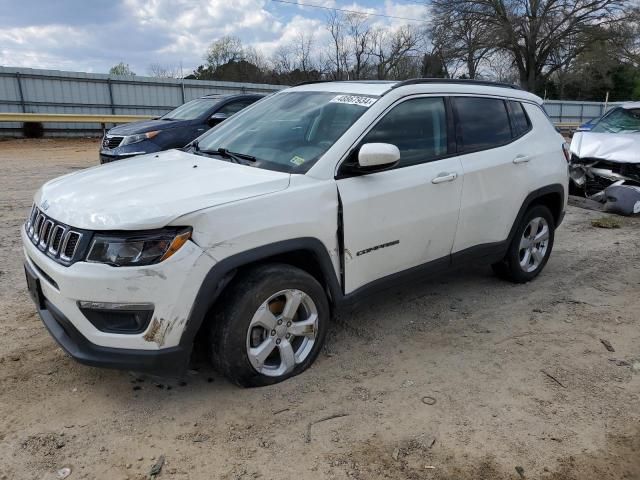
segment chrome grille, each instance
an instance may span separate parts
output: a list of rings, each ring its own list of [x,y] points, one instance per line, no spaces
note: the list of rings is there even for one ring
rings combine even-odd
[[[62,251],[60,255],[62,259],[69,261],[74,255],[78,245],[79,240],[81,235],[78,232],[70,231],[66,235],[63,242]]]
[[[122,136],[116,136],[106,135],[103,139],[103,148],[112,149],[117,148],[121,143],[124,137]]]
[[[64,264],[71,262],[76,254],[83,234],[61,223],[59,223],[47,216],[34,206],[29,216],[25,225],[25,230],[29,238],[37,248],[51,257],[61,260]]]
[[[53,230],[53,221],[49,219],[43,220],[42,226],[40,230],[39,237],[40,239],[39,244],[39,248],[45,250],[48,246],[51,234]]]
[[[60,225],[56,225],[53,230],[52,237],[51,241],[49,243],[49,247],[48,251],[50,254],[57,255],[59,252],[63,235],[65,231],[64,227]]]

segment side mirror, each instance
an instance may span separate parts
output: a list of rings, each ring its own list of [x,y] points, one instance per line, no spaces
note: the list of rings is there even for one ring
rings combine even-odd
[[[380,170],[391,167],[398,163],[400,159],[400,151],[396,145],[385,143],[368,143],[361,146],[358,155],[358,165],[364,171],[371,171]]]
[[[227,114],[221,112],[217,112],[212,115],[208,120],[208,124],[211,126],[217,125],[228,118]]]

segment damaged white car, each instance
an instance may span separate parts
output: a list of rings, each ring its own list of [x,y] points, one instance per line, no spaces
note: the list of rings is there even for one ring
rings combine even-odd
[[[640,101],[625,104],[610,111],[593,125],[590,130],[575,133],[570,146],[571,158],[570,167],[571,193],[589,198],[605,204],[605,210],[627,215],[640,213]]]

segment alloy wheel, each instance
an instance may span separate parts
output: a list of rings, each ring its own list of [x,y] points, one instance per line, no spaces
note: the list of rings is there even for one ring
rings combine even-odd
[[[520,267],[526,272],[533,272],[539,268],[545,257],[549,245],[550,231],[548,223],[543,217],[534,217],[527,225],[523,232],[518,251]]]
[[[312,350],[318,333],[318,313],[317,308],[311,297],[302,291],[294,289],[287,289],[275,293],[262,303],[253,316],[247,332],[246,345],[247,353],[250,363],[257,372],[267,376],[276,377],[288,374],[308,357]]]

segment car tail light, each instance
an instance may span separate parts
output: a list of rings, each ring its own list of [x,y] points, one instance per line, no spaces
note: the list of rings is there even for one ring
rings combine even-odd
[[[569,145],[566,142],[562,144],[563,153],[568,164],[570,162],[571,156]]]

